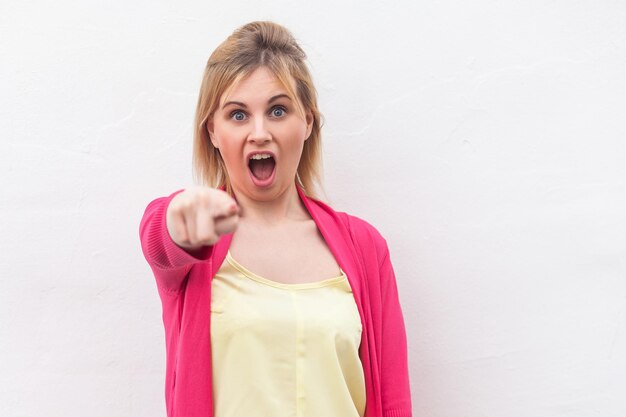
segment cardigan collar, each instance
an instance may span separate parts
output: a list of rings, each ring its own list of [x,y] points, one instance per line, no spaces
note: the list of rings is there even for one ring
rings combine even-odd
[[[344,221],[340,218],[342,214],[347,217],[344,213],[339,213],[323,202],[306,195],[302,186],[295,182],[298,195],[313,220],[334,257],[347,276],[360,310],[362,306],[360,298],[363,287],[362,281],[364,278],[349,231]],[[212,276],[213,276],[225,258],[233,237],[233,233],[223,235],[216,245],[214,257]],[[225,185],[218,187],[224,191]]]

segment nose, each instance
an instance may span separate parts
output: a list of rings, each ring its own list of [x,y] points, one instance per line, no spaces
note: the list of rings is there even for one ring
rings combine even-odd
[[[256,117],[252,126],[253,126],[248,138],[250,142],[251,141],[257,143],[264,143],[271,140],[272,138],[271,134],[267,128],[265,121],[263,117]]]

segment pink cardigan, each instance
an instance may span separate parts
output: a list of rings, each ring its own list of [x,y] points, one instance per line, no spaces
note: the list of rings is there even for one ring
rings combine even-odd
[[[166,210],[170,201],[181,189],[168,196],[155,199],[149,203],[142,218],[139,229],[142,251],[155,277],[162,306],[166,345],[165,397],[168,417],[213,417],[210,323],[211,279],[224,260],[233,235],[223,235],[215,245],[206,247],[195,257],[176,245],[169,235],[166,225]],[[366,404],[365,417],[412,417],[412,411],[407,358],[407,342],[404,322],[394,273],[386,240],[371,224],[355,216],[333,210],[327,204],[307,196],[296,182],[299,195],[340,266],[347,274],[360,315],[363,329],[359,353],[364,370],[366,389]]]

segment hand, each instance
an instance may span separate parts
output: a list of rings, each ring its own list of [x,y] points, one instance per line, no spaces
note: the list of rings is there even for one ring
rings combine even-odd
[[[220,189],[203,186],[192,186],[179,193],[171,200],[167,209],[166,218],[167,229],[172,240],[179,246],[187,250],[193,250],[205,246],[214,245],[222,234],[230,233],[236,230],[239,218],[239,207],[234,199],[226,192]]]

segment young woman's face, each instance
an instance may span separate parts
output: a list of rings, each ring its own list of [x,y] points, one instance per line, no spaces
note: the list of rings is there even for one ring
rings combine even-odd
[[[207,128],[213,145],[218,148],[226,167],[233,189],[257,200],[270,200],[282,193],[293,184],[305,141],[312,131],[313,118],[309,110],[304,118],[298,114],[296,104],[297,97],[290,97],[282,85],[266,67],[260,67],[237,84],[228,95],[221,98],[217,109],[207,123]],[[251,153],[268,151],[274,157],[270,160],[249,162]],[[264,180],[257,179],[254,172],[262,178],[269,177]]]

